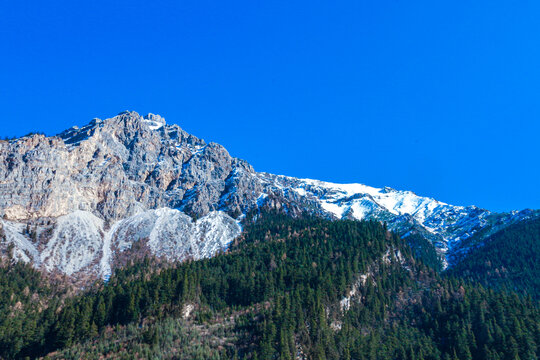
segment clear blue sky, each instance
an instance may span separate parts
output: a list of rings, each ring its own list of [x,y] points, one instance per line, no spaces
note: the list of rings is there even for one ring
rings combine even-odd
[[[0,136],[22,135],[33,130],[54,134],[73,125],[83,125],[94,117],[107,118],[127,109],[141,113],[156,112],[199,137],[225,145],[231,154],[248,160],[257,170],[338,182],[354,182],[405,189],[454,204],[473,204],[498,211],[540,207],[540,2],[536,1],[446,1],[209,1],[20,1],[2,1],[0,7]]]

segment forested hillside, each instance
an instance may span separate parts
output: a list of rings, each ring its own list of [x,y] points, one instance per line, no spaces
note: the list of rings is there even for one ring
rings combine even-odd
[[[15,358],[43,356],[52,359],[150,358],[155,359],[500,359],[535,359],[539,354],[540,333],[539,322],[540,311],[536,300],[469,284],[455,277],[443,278],[423,261],[417,260],[406,242],[377,222],[331,221],[313,218],[294,219],[280,214],[266,214],[256,222],[245,225],[244,233],[226,253],[211,259],[159,266],[150,258],[119,271],[105,284],[100,284],[74,297],[55,295],[52,289],[42,295],[59,301],[51,301],[39,311],[3,311],[3,326],[0,330],[3,358]],[[37,275],[25,267],[23,276],[16,277],[18,285],[4,281],[0,290],[8,299],[27,284],[34,284]],[[24,323],[34,321],[40,325],[16,342],[8,327],[15,322]],[[33,297],[21,297],[21,306],[29,308]]]
[[[483,285],[498,288],[503,288],[521,293],[531,294],[535,299],[540,299],[540,217],[514,224],[495,233],[475,246],[471,246],[469,252],[456,264],[449,270],[450,274],[481,283]]]

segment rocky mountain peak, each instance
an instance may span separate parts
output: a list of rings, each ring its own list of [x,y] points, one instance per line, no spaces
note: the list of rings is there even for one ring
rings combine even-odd
[[[134,137],[150,130],[156,130],[166,126],[165,119],[159,115],[152,114],[148,114],[143,117],[134,111],[124,111],[113,117],[104,120],[97,118],[92,119],[88,124],[81,127],[75,126],[57,135],[64,139],[67,143],[71,143],[75,142],[73,137],[78,136],[78,140],[86,139],[97,132],[101,133],[118,134],[126,133]],[[176,124],[174,129],[180,129]]]
[[[182,130],[178,125],[166,123],[163,117],[153,114],[142,116],[135,112],[127,111],[105,120],[95,119],[85,126],[71,128],[54,137],[37,135],[0,143],[0,238],[3,230],[5,241],[0,243],[0,255],[13,246],[12,256],[22,261],[32,262],[35,266],[72,275],[85,272],[105,276],[114,268],[117,257],[135,242],[147,242],[151,253],[171,259],[199,258],[212,255],[225,247],[240,232],[238,223],[252,210],[275,207],[293,216],[305,213],[336,219],[374,219],[387,222],[390,227],[403,235],[413,232],[423,232],[444,253],[454,244],[497,222],[499,227],[528,215],[524,213],[498,215],[480,208],[453,206],[411,193],[387,188],[379,189],[360,184],[338,184],[256,172],[246,161],[232,157],[223,146],[205,141]],[[201,222],[190,222],[195,217]]]
[[[158,115],[150,113],[146,115],[143,117],[145,123],[146,123],[154,130],[158,129],[166,125],[166,122],[164,118],[159,115]]]

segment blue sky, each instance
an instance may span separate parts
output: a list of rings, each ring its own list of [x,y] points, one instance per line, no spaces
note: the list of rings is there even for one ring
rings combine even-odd
[[[359,182],[374,186],[391,186],[459,205],[473,204],[498,211],[540,207],[540,3],[533,1],[343,1],[87,1],[5,1],[0,4],[0,103],[1,109],[0,136],[18,136],[34,130],[53,135],[68,127],[85,124],[94,117],[107,118],[127,109],[142,113],[155,112],[197,136],[225,145],[231,154],[248,160],[257,170],[338,182]]]

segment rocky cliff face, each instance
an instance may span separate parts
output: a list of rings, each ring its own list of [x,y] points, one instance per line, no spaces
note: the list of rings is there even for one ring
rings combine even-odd
[[[137,241],[144,240],[152,253],[172,259],[200,258],[213,255],[240,233],[240,228],[236,221],[220,209],[233,214],[241,214],[241,209],[247,208],[252,198],[244,193],[261,191],[259,183],[245,180],[255,173],[247,162],[231,157],[222,146],[204,141],[186,133],[176,125],[167,126],[162,118],[152,114],[142,117],[132,112],[126,112],[107,120],[96,119],[82,128],[72,128],[54,137],[35,135],[0,143],[0,213],[5,241],[5,252],[9,248],[16,259],[33,262],[38,267],[71,275],[82,271],[109,276],[115,253],[124,251]],[[184,213],[199,217],[196,222]]]
[[[256,172],[247,162],[233,157],[219,144],[209,143],[185,132],[178,125],[168,125],[161,116],[150,114],[143,117],[134,112],[125,112],[106,120],[95,119],[82,128],[73,127],[54,137],[34,135],[0,143],[0,237],[4,238],[0,248],[18,260],[29,262],[47,271],[70,275],[109,276],[119,256],[135,244],[144,243],[143,248],[155,255],[179,260],[212,256],[225,247],[241,231],[239,223],[248,211],[265,206],[281,208],[294,216],[305,210],[320,216],[357,219],[372,218],[387,221],[392,228],[404,234],[411,231],[422,232],[431,237],[444,254],[453,244],[492,224],[493,213],[474,207],[457,207],[389,188],[377,189],[358,184],[341,185]],[[497,215],[497,221],[505,224],[530,215],[526,212]]]
[[[47,138],[39,134],[0,144],[0,212],[9,219],[17,221],[61,216],[76,210],[90,211],[107,221],[115,221],[137,213],[144,209],[164,207],[177,208],[193,214],[202,215],[221,206],[233,211],[246,206],[244,202],[250,197],[245,193],[260,191],[259,183],[245,180],[255,172],[245,161],[231,157],[223,147],[214,143],[207,143],[181,130],[177,125],[167,126],[161,116],[149,115],[143,118],[135,113],[127,112],[103,121],[96,119],[83,128],[72,128],[55,137]],[[227,193],[233,187],[238,190],[237,194]]]

